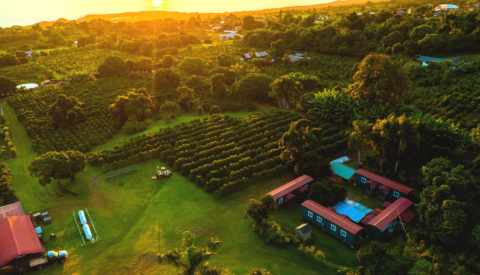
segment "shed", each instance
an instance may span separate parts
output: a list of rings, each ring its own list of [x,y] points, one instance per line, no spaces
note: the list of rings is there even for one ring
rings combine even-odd
[[[3,206],[0,207],[0,220],[2,220],[8,217],[13,216],[22,216],[24,215],[24,211],[21,202],[17,202]]]
[[[413,205],[413,202],[405,198],[399,198],[367,223],[370,231],[377,239],[381,238],[385,231],[393,232],[399,218],[403,214]],[[404,218],[410,220],[414,218],[414,213],[410,211],[412,213],[405,214]]]
[[[384,192],[387,198],[393,200],[397,199],[401,197],[408,197],[413,189],[397,182],[384,177],[369,171],[365,169],[360,169],[356,171],[356,183],[363,187],[373,189],[371,190],[377,191]]]
[[[295,231],[297,236],[304,241],[308,240],[311,236],[311,228],[309,224],[307,222],[296,227]]]
[[[330,165],[332,171],[334,175],[338,176],[348,181],[348,179],[349,181],[352,177],[356,172],[356,170],[342,163],[338,162],[331,162]]]
[[[363,231],[363,227],[360,226],[343,217],[323,206],[311,200],[308,200],[302,203],[302,217],[306,219],[322,229],[332,235],[353,247],[361,240],[361,234]]]
[[[307,175],[303,175],[283,185],[268,193],[270,195],[276,200],[278,205],[282,205],[285,202],[292,198],[297,194],[301,193],[305,193],[309,188],[310,184],[313,180],[313,178]]]
[[[22,216],[11,216],[0,221],[0,267],[10,263],[21,256],[28,255],[33,255],[43,253],[44,250],[35,231],[33,224],[29,216],[24,215]]]

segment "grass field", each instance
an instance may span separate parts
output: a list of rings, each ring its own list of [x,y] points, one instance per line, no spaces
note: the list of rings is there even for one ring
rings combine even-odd
[[[138,172],[104,181],[104,174],[95,168],[87,167],[68,188],[80,195],[76,196],[61,194],[54,183],[42,188],[29,174],[27,168],[31,160],[36,156],[24,128],[16,118],[11,108],[3,102],[2,106],[6,114],[7,124],[12,130],[13,139],[18,149],[18,157],[7,162],[12,172],[13,186],[26,211],[50,211],[54,223],[43,228],[47,236],[52,232],[57,234],[57,239],[46,243],[46,249],[66,249],[69,253],[69,259],[65,264],[49,267],[36,274],[176,274],[175,269],[157,264],[154,254],[180,245],[183,230],[191,230],[196,234],[199,244],[205,244],[212,235],[222,239],[223,244],[217,254],[211,260],[211,264],[224,267],[236,274],[248,274],[250,270],[256,267],[265,268],[277,274],[335,274],[338,266],[356,267],[354,252],[339,241],[314,229],[315,245],[326,252],[327,260],[323,265],[303,256],[293,247],[281,248],[267,244],[252,231],[251,222],[244,217],[245,206],[248,198],[261,196],[275,187],[291,179],[293,175],[282,175],[272,180],[251,186],[247,189],[225,198],[219,198],[207,193],[177,173],[167,180],[155,181],[150,179],[159,163],[154,160],[136,165]],[[88,208],[101,239],[93,246],[81,247],[81,239],[72,217],[72,212],[82,208]],[[301,223],[299,209],[292,208],[279,211],[275,217],[286,228],[291,228]],[[109,148],[128,137],[119,135],[102,147]],[[157,124],[151,130],[172,125]],[[185,117],[179,119],[178,123],[189,118]]]

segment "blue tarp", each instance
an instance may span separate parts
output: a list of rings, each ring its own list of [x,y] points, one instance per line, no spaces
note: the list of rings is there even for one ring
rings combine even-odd
[[[40,227],[36,227],[35,230],[37,234],[41,234],[42,232],[42,228]]]
[[[79,216],[80,221],[82,225],[85,224],[87,224],[87,221],[83,210],[79,210],[78,214]]]
[[[337,213],[338,214],[342,215],[346,215],[353,221],[357,223],[358,223],[369,213],[373,211],[372,209],[369,209],[362,205],[347,198],[346,197],[345,201],[337,203],[334,207],[334,208]]]
[[[88,224],[84,224],[83,227],[85,234],[86,238],[89,240],[91,240],[93,237],[89,227]]]

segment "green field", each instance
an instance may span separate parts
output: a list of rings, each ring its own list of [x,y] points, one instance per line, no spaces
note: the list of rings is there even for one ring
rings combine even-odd
[[[50,211],[54,223],[43,228],[47,236],[52,232],[57,234],[57,239],[46,243],[46,249],[66,249],[69,253],[69,260],[63,265],[51,266],[37,273],[40,274],[106,274],[175,274],[176,270],[170,267],[158,265],[154,254],[180,245],[183,230],[191,230],[197,235],[199,244],[205,244],[211,236],[216,236],[224,242],[217,254],[211,260],[210,264],[224,267],[236,274],[248,274],[250,270],[256,267],[265,268],[276,274],[298,274],[299,270],[304,274],[336,274],[337,267],[345,265],[354,269],[357,265],[354,252],[339,241],[315,229],[313,233],[316,247],[325,251],[327,258],[326,264],[321,264],[300,254],[295,247],[282,248],[267,244],[251,230],[251,222],[244,217],[246,202],[250,197],[258,198],[275,187],[293,178],[293,175],[284,175],[274,179],[251,186],[247,189],[225,198],[220,198],[208,193],[177,173],[171,178],[159,181],[151,180],[158,162],[152,161],[136,165],[137,172],[105,181],[104,174],[95,168],[89,167],[79,175],[69,188],[79,195],[75,196],[60,193],[55,182],[46,187],[39,186],[36,179],[30,177],[27,168],[31,160],[36,156],[31,147],[31,143],[22,125],[16,118],[12,109],[7,104],[3,103],[7,124],[12,130],[13,139],[18,149],[18,157],[6,162],[12,171],[13,186],[26,211]],[[72,218],[72,212],[82,208],[88,208],[100,237],[100,241],[93,246],[83,247],[80,235]],[[286,228],[290,229],[301,223],[299,208],[281,209],[275,217]],[[102,148],[112,147],[128,137],[119,134]],[[153,130],[173,125],[160,123],[153,126]],[[178,119],[177,123],[190,120],[186,115]]]

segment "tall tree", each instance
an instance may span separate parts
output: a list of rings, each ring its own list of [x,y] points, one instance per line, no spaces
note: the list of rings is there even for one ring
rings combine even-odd
[[[175,91],[178,87],[180,83],[180,78],[178,74],[170,69],[159,69],[155,74],[153,80],[153,88],[155,92],[155,95],[160,102],[167,99],[172,99]]]
[[[371,146],[380,158],[382,164],[393,156],[395,157],[394,173],[398,172],[399,163],[400,159],[411,150],[419,149],[421,138],[418,129],[419,122],[415,120],[408,118],[404,115],[398,116],[391,114],[385,119],[378,119],[372,127],[371,138]]]
[[[7,77],[0,76],[0,98],[6,97],[11,95],[16,92],[17,88],[15,87],[17,86],[15,82],[11,79]]]
[[[221,241],[211,238],[207,246],[203,248],[200,248],[195,245],[194,236],[190,231],[183,232],[182,249],[173,249],[165,253],[161,253],[156,256],[159,263],[171,265],[180,269],[184,275],[194,275],[197,271],[201,274],[212,274],[213,269],[218,272],[219,269],[208,267],[208,259],[217,252],[216,251],[221,244]],[[218,274],[220,273],[213,273]]]
[[[50,107],[49,111],[53,119],[54,123],[56,127],[62,127],[71,126],[83,118],[83,108],[84,104],[77,99],[77,98],[73,96],[69,96],[62,94],[58,94],[56,100]]]
[[[80,172],[83,171],[86,165],[86,156],[82,152],[76,151],[50,151],[34,159],[28,168],[29,171],[32,176],[40,178],[40,184],[45,185],[51,182],[52,179],[62,180],[63,179],[70,179],[72,182],[75,178],[75,175]]]
[[[148,118],[153,116],[156,110],[155,105],[153,100],[145,89],[138,89],[129,91],[126,96],[118,96],[115,101],[110,107],[115,118],[119,118],[122,123],[126,122],[127,120],[134,121],[142,121]]]
[[[371,53],[364,58],[360,64],[353,78],[355,82],[350,87],[350,92],[354,98],[363,98],[367,100],[371,103],[382,104],[388,103],[392,104],[396,104],[404,101],[405,95],[409,86],[409,81],[406,73],[400,65],[391,59],[388,55],[375,53]]]
[[[119,57],[115,57],[111,56],[113,57],[107,57],[104,61],[98,68],[98,70],[100,77],[116,77],[123,76],[127,75],[128,71],[128,69],[126,63]]]
[[[368,142],[370,138],[369,136],[371,132],[371,126],[367,120],[355,120],[352,124],[352,129],[348,131],[349,141],[349,147],[357,150],[358,161],[357,162],[357,167],[361,166],[361,153],[365,150],[368,145]]]

